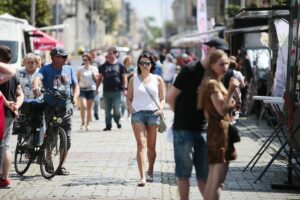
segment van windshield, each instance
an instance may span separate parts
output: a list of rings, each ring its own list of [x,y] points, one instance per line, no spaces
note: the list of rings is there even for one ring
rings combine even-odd
[[[16,41],[6,41],[0,40],[0,44],[3,45],[7,46],[11,49],[12,53],[12,58],[10,62],[11,63],[15,63],[17,62],[18,54],[18,42]]]

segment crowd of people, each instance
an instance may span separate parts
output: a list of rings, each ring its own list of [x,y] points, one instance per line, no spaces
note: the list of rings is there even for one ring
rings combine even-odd
[[[135,65],[133,56],[127,55],[120,63],[119,52],[115,47],[109,48],[100,60],[95,50],[81,54],[82,66],[76,71],[67,62],[68,52],[60,47],[53,48],[50,53],[52,63],[43,65],[35,54],[27,54],[24,59],[24,67],[19,70],[11,69],[8,64],[11,57],[11,50],[5,46],[0,45],[0,104],[1,108],[0,139],[2,145],[3,163],[0,159],[0,187],[6,187],[10,185],[9,172],[11,161],[11,154],[9,148],[13,122],[24,100],[39,97],[45,102],[45,125],[49,120],[54,106],[63,107],[64,113],[62,126],[67,134],[67,150],[71,148],[71,133],[73,109],[73,103],[80,108],[81,123],[80,128],[83,132],[90,130],[90,124],[93,119],[99,120],[99,100],[103,97],[105,113],[105,126],[103,131],[111,131],[113,126],[113,119],[117,128],[122,129],[121,119],[126,110],[131,119],[131,124],[136,143],[136,153],[138,168],[140,176],[137,185],[142,187],[153,180],[154,165],[156,157],[156,142],[158,130],[166,101],[174,112],[174,121],[172,125],[175,165],[175,173],[181,199],[189,199],[189,181],[194,165],[199,189],[205,200],[220,199],[220,193],[226,177],[230,161],[236,159],[237,155],[233,143],[229,141],[229,125],[234,123],[235,118],[232,113],[246,112],[246,107],[243,108],[243,92],[253,76],[248,68],[246,79],[240,71],[246,61],[244,52],[236,57],[229,55],[228,46],[223,39],[215,38],[203,44],[207,45],[207,54],[204,60],[200,60],[184,55],[185,61],[175,59],[171,53],[164,52],[160,55],[144,50],[139,56]],[[59,90],[72,99],[70,100],[62,100],[53,106],[54,98],[50,93],[41,97],[41,88]],[[68,171],[63,164],[57,175],[69,175]],[[66,160],[67,156],[62,159]]]

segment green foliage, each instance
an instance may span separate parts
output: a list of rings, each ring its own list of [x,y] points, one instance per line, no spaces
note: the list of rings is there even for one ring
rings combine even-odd
[[[145,42],[151,45],[152,47],[154,44],[154,42],[156,38],[161,37],[162,33],[161,30],[162,29],[158,27],[154,25],[153,26],[153,22],[155,22],[155,18],[151,16],[144,18],[144,22],[147,28],[153,37],[154,38],[150,38],[148,34],[145,34]]]
[[[117,8],[112,1],[106,1],[103,8],[103,16],[105,16],[105,20],[107,25],[107,30],[105,30],[109,33],[113,33],[112,32],[117,29],[117,22],[116,24],[118,14],[118,10]]]
[[[31,17],[31,0],[1,0],[0,3],[0,14],[6,13],[6,12],[16,17],[25,19],[29,21],[30,23]],[[50,23],[51,12],[48,0],[36,0],[36,25],[37,27],[41,27],[49,25]]]
[[[289,5],[290,1],[291,0],[276,0],[276,4],[279,5]]]
[[[229,4],[227,9],[227,13],[229,17],[233,17],[235,13],[236,13],[240,10],[240,6],[237,4]]]

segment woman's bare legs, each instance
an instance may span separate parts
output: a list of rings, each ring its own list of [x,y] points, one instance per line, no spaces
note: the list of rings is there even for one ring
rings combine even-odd
[[[89,130],[89,126],[88,128],[90,121],[91,123],[92,117],[92,111],[94,100],[86,100],[87,110],[87,116],[86,125],[86,129]]]
[[[158,129],[158,126],[154,125],[155,126],[146,126],[147,136],[147,153],[149,165],[148,169],[148,173],[151,177],[153,176],[154,162],[155,164],[156,154],[156,141]]]
[[[142,182],[145,183],[146,181],[145,171],[146,167],[146,157],[147,143],[147,139],[145,135],[145,128],[144,124],[140,123],[133,123],[132,126],[137,144],[137,158],[138,166],[140,174],[140,181],[138,182]]]
[[[80,98],[80,108],[81,122],[81,129],[84,127],[85,123],[85,111],[87,107],[87,100],[84,98]]]
[[[221,191],[223,187],[224,182],[227,174],[229,163],[220,163],[218,164],[210,164],[209,167],[209,172],[207,182],[205,188],[204,199],[207,200],[219,200],[220,198]]]

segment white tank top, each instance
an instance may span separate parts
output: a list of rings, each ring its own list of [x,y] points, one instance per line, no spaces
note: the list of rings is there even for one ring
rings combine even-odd
[[[133,108],[136,112],[143,110],[148,110],[158,110],[157,106],[153,101],[147,92],[144,85],[141,82],[137,74],[135,76],[134,74],[133,85],[133,100],[132,104]],[[150,82],[146,84],[147,89],[154,98],[159,105],[159,94],[158,83],[158,79],[156,75],[151,74],[150,76],[152,76]]]

